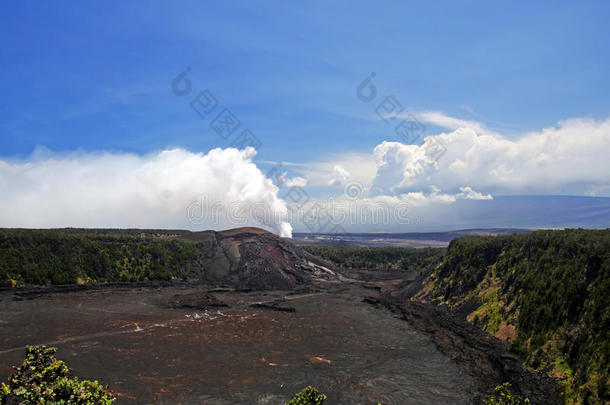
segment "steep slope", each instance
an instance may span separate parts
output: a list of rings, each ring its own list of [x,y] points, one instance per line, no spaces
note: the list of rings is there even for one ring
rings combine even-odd
[[[288,289],[302,283],[308,283],[316,279],[337,279],[330,265],[289,242],[269,232],[258,228],[249,227],[233,229],[221,232],[207,231],[183,235],[178,240],[197,243],[203,255],[203,271],[201,278],[206,281],[224,283],[242,288],[265,289]]]
[[[610,333],[610,230],[579,230],[540,231],[529,234],[497,237],[464,237],[451,242],[444,262],[433,272],[415,298],[421,301],[431,301],[443,304],[462,314],[471,322],[511,344],[511,350],[523,356],[530,367],[544,371],[558,379],[563,386],[565,403],[600,404],[610,401],[609,379]]]

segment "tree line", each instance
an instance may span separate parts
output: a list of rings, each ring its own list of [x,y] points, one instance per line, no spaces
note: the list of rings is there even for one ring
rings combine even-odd
[[[416,248],[394,247],[366,247],[320,245],[322,246],[301,246],[310,253],[330,261],[341,268],[350,269],[365,269],[391,271],[419,271],[431,268],[440,263],[445,253],[446,248]]]
[[[515,332],[507,335],[513,351],[523,356],[528,365],[558,378],[564,389],[565,402],[572,404],[601,404],[610,402],[610,369],[610,230],[594,230],[572,229],[557,231],[541,231],[520,235],[489,237],[463,237],[450,242],[445,260],[432,276],[433,294],[438,302],[457,307],[473,299],[480,305],[468,318],[490,333],[500,333],[502,329]]]
[[[33,285],[63,284],[93,282],[162,280],[196,278],[203,270],[202,252],[199,244],[179,241],[175,239],[178,231],[96,230],[65,229],[59,230],[33,230],[5,229],[0,231],[0,286],[9,287]]]

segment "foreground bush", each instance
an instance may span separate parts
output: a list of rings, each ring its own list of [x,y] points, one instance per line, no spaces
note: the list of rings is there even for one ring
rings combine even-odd
[[[510,390],[511,384],[507,382],[503,384],[496,387],[493,394],[486,396],[483,400],[483,404],[488,405],[525,405],[530,404],[529,399],[520,397],[514,394]]]
[[[71,371],[63,361],[57,359],[52,355],[56,352],[56,348],[43,346],[26,346],[26,358],[20,367],[14,367],[14,374],[8,379],[8,384],[2,383],[0,387],[0,404],[36,404],[59,405],[86,405],[95,404],[110,405],[116,400],[96,381],[80,380],[76,377],[70,377]]]
[[[295,395],[296,396],[284,405],[320,405],[324,404],[325,400],[327,399],[326,395],[322,394],[315,388],[311,386],[308,386]]]

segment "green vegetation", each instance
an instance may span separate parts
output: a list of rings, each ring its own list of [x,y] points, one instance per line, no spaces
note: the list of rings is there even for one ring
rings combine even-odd
[[[327,399],[326,395],[322,394],[315,388],[311,386],[308,386],[295,395],[293,399],[285,403],[285,405],[320,405],[324,404],[325,400]]]
[[[389,247],[365,247],[331,246],[303,246],[304,249],[310,253],[328,260],[332,262],[340,268],[388,270],[413,271],[419,271],[434,267],[442,261],[446,248],[411,248]]]
[[[541,231],[520,235],[492,237],[465,237],[451,241],[444,263],[431,275],[431,296],[437,301],[456,307],[473,300],[480,305],[470,314],[469,319],[484,329],[511,342],[511,349],[524,357],[528,365],[557,378],[563,386],[565,402],[569,404],[601,404],[610,402],[610,230],[578,230]]]
[[[0,404],[35,404],[58,405],[111,405],[115,399],[96,381],[80,380],[76,377],[70,377],[71,371],[63,361],[57,359],[53,356],[56,351],[54,347],[36,346],[27,346],[26,351],[26,358],[20,367],[14,367],[14,374],[8,379],[8,384],[2,383],[0,387]]]
[[[181,231],[95,230],[63,229],[59,230],[15,230],[1,229],[0,234],[0,287],[55,284],[116,281],[133,281],[183,279],[196,278],[202,271],[201,249],[198,244],[174,240]]]
[[[483,405],[525,405],[530,404],[529,399],[520,397],[514,394],[510,390],[511,384],[507,382],[503,384],[496,387],[493,394],[486,396],[483,400]]]

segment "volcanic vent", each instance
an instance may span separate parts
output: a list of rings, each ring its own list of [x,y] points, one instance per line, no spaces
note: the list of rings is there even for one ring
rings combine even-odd
[[[211,231],[196,232],[180,236],[180,240],[202,244],[201,248],[203,259],[203,281],[224,284],[237,288],[260,289],[291,289],[300,284],[309,283],[317,279],[336,280],[337,276],[329,264],[297,247],[290,242],[260,228],[248,227],[228,230],[219,232]]]

